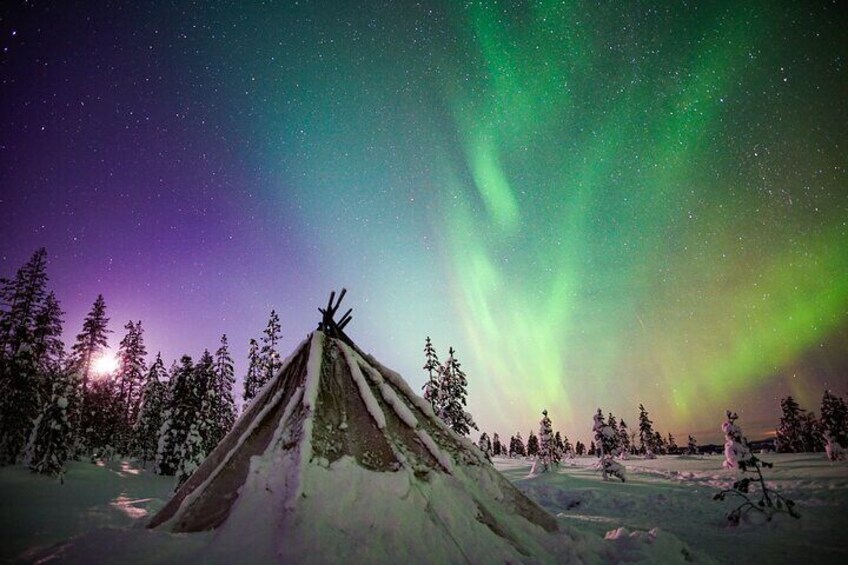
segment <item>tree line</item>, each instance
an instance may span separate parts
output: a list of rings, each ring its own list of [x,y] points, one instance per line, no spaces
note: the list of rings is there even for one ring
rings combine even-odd
[[[119,455],[137,459],[162,475],[176,475],[182,483],[234,425],[238,410],[233,395],[235,376],[227,336],[222,335],[215,353],[205,350],[197,361],[185,354],[167,368],[159,353],[148,367],[142,321],[127,321],[117,354],[118,368],[108,374],[97,373],[94,365],[108,347],[109,320],[103,295],[97,296],[69,352],[61,339],[64,313],[54,293],[48,289],[47,252],[42,247],[9,279],[0,279],[0,465],[24,463],[33,471],[62,477],[67,459],[107,459]],[[243,400],[250,402],[281,365],[277,347],[281,338],[279,318],[274,310],[261,340],[250,340],[249,366],[244,382]]]

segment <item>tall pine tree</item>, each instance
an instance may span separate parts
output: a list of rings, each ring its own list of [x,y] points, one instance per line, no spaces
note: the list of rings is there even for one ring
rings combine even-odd
[[[268,323],[263,333],[260,353],[261,371],[261,378],[257,391],[273,378],[281,366],[281,359],[278,350],[278,345],[281,338],[281,329],[279,317],[275,310],[272,310],[269,319]]]
[[[425,346],[424,350],[425,358],[425,364],[422,370],[427,371],[428,379],[423,388],[423,398],[428,401],[433,409],[434,414],[439,414],[441,409],[439,402],[439,377],[441,366],[435,349],[432,344],[429,335],[425,340]]]
[[[642,403],[639,406],[640,413],[639,418],[639,434],[641,449],[646,458],[655,458],[655,452],[656,448],[655,435],[654,431],[652,427],[653,422],[648,418],[648,413]]]
[[[452,430],[461,435],[467,435],[471,429],[478,429],[472,417],[464,408],[466,404],[466,394],[467,380],[459,362],[456,358],[454,350],[449,348],[449,357],[440,371],[439,392],[439,401],[440,409],[438,415]]]
[[[35,252],[31,259],[17,271],[15,278],[0,280],[0,319],[0,465],[13,464],[21,459],[34,422],[49,393],[49,374],[53,368],[49,362],[51,343],[55,344],[61,331],[61,311],[53,295],[47,293],[46,250],[42,248]],[[57,364],[61,362],[61,348],[53,356]]]
[[[98,295],[90,311],[84,320],[82,332],[76,336],[76,341],[72,348],[72,353],[78,370],[82,377],[82,393],[84,404],[92,371],[92,364],[108,345],[107,336],[112,331],[107,328],[109,320],[106,316],[106,308],[105,301],[102,295]]]
[[[212,381],[209,387],[210,402],[214,422],[208,433],[206,448],[208,454],[233,427],[237,413],[233,393],[235,379],[232,359],[229,352],[227,336],[222,334],[219,347],[215,352]]]
[[[141,320],[134,324],[131,319],[125,326],[127,332],[121,341],[118,354],[119,366],[117,376],[119,387],[119,400],[122,406],[123,417],[121,424],[122,448],[126,447],[131,439],[131,433],[138,415],[139,406],[141,399],[141,392],[148,374],[145,358],[147,354],[144,344]]]

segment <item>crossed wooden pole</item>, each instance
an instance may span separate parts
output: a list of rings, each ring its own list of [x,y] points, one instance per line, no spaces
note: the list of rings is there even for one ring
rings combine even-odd
[[[341,339],[350,345],[351,341],[344,333],[343,330],[352,319],[352,308],[345,313],[338,322],[334,318],[347,291],[343,287],[336,301],[335,291],[331,291],[328,303],[326,308],[317,308],[322,315],[322,319],[319,323],[318,330],[323,332],[331,337]]]

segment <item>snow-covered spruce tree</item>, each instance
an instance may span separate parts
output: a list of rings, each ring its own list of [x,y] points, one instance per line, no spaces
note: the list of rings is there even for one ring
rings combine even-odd
[[[257,392],[276,375],[282,364],[280,355],[278,349],[278,345],[281,338],[281,328],[278,314],[272,309],[268,323],[263,333],[260,353],[261,371],[261,380]]]
[[[655,434],[652,426],[653,422],[648,418],[648,413],[642,403],[639,406],[640,413],[639,418],[639,436],[641,448],[641,451],[647,459],[651,459],[655,458]]]
[[[554,448],[555,462],[559,463],[566,454],[565,444],[559,431],[554,434]]]
[[[730,489],[726,489],[713,496],[714,500],[724,501],[729,495],[743,499],[739,506],[729,511],[726,516],[731,525],[738,525],[743,517],[752,510],[761,513],[768,522],[778,513],[784,512],[795,518],[800,518],[793,501],[784,497],[767,486],[762,473],[762,468],[772,468],[773,464],[762,461],[751,453],[737,423],[738,414],[726,410],[727,420],[721,425],[726,439],[724,468],[732,469],[737,468],[742,472],[753,471],[757,474],[757,478],[744,478],[735,482]],[[759,500],[755,500],[749,486],[755,482],[759,484],[758,492]]]
[[[0,279],[0,374],[0,465],[14,464],[21,459],[35,419],[45,399],[45,376],[36,346],[39,315],[48,309],[47,298],[46,250],[42,248],[35,252],[29,261],[18,270],[14,279]],[[56,317],[62,315],[60,310]]]
[[[612,412],[608,412],[607,425],[611,428],[613,435],[609,441],[610,449],[609,453],[617,456],[621,448],[619,440],[619,434],[620,434],[618,422]]]
[[[425,358],[425,364],[422,369],[427,372],[428,378],[423,387],[423,398],[429,402],[433,410],[434,414],[439,414],[441,410],[439,403],[439,386],[441,365],[434,347],[429,336],[425,340],[425,346],[424,350]]]
[[[687,453],[689,455],[698,455],[698,449],[696,441],[691,434],[688,436]]]
[[[830,391],[826,390],[823,396],[821,407],[821,424],[827,457],[832,461],[844,460],[846,448],[848,444],[848,408],[844,399],[836,396]]]
[[[494,456],[499,456],[503,455],[503,446],[497,433],[494,433],[492,440],[492,452]]]
[[[486,455],[487,459],[491,460],[492,450],[491,440],[486,432],[482,432],[480,436],[478,442],[478,448]]]
[[[122,406],[123,416],[120,427],[121,439],[119,443],[122,452],[129,452],[129,445],[132,440],[132,430],[138,415],[141,393],[148,372],[145,358],[147,354],[143,339],[143,332],[141,321],[135,323],[131,320],[124,326],[126,333],[120,343],[118,354],[119,368],[116,376],[119,390],[119,400]]]
[[[259,345],[255,339],[250,339],[249,343],[248,362],[248,367],[244,382],[243,399],[245,403],[245,407],[256,395],[261,387],[261,361],[259,353]]]
[[[167,372],[161,358],[161,354],[157,354],[156,360],[150,368],[141,395],[141,401],[138,416],[134,425],[131,454],[145,463],[149,461],[155,461],[158,447],[158,435],[164,421],[168,400]]]
[[[805,416],[804,412],[791,395],[781,400],[781,406],[782,414],[778,428],[776,432],[776,444],[778,452],[786,452],[795,453],[804,451],[804,443],[803,436]]]
[[[177,470],[178,486],[182,484],[199,466],[217,442],[210,447],[206,438],[216,429],[216,397],[214,389],[210,386],[214,381],[214,360],[209,351],[205,350],[193,370],[192,377],[191,395],[185,407],[186,413],[184,420],[188,422],[185,438],[180,446]]]
[[[467,435],[471,429],[478,429],[471,415],[464,408],[466,404],[466,394],[467,380],[452,346],[449,350],[449,357],[440,371],[439,390],[439,397],[438,401],[440,408],[438,415],[453,431],[462,436]]]
[[[744,470],[747,461],[751,459],[752,455],[745,439],[742,435],[741,429],[735,423],[739,416],[734,412],[726,411],[727,419],[722,425],[722,430],[725,435],[725,460],[722,465],[725,469],[733,469],[740,468]]]
[[[626,459],[630,455],[632,447],[629,428],[624,420],[619,421],[618,438],[619,458]]]
[[[823,395],[820,411],[822,425],[832,438],[844,447],[848,446],[848,406],[844,399],[833,394],[830,390],[826,390]]]
[[[237,414],[233,393],[235,379],[232,359],[230,355],[226,335],[222,335],[219,347],[216,351],[214,356],[213,379],[209,388],[214,399],[212,408],[214,420],[214,424],[208,435],[206,448],[208,454],[214,448],[233,427]]]
[[[593,431],[595,439],[594,444],[596,447],[600,459],[599,463],[605,482],[611,476],[618,477],[623,483],[625,480],[625,468],[613,458],[617,448],[617,439],[618,435],[616,431],[604,421],[602,410],[599,407],[594,417]]]
[[[514,438],[514,445],[511,446],[511,452],[510,456],[521,457],[527,456],[526,449],[520,432],[517,432]]]
[[[193,418],[197,409],[195,398],[199,391],[195,391],[194,372],[194,365],[191,357],[183,354],[179,363],[172,367],[170,379],[169,402],[159,436],[156,460],[156,473],[163,475],[175,475],[180,465],[182,454],[182,447],[185,442]]]
[[[25,462],[33,472],[55,476],[62,478],[65,470],[64,466],[72,447],[73,437],[68,411],[69,400],[78,377],[68,369],[58,370],[52,374],[52,395],[34,425],[26,451]]]
[[[543,410],[542,414],[543,416],[539,424],[538,447],[535,461],[532,468],[531,473],[536,473],[547,472],[552,468],[556,461],[556,457],[555,453],[556,447],[551,422],[547,410]]]
[[[573,459],[576,453],[576,446],[572,446],[567,436],[563,436],[563,452],[566,457]]]
[[[531,430],[528,435],[526,455],[530,457],[534,457],[538,455],[539,447],[539,443],[538,438],[532,430]]]

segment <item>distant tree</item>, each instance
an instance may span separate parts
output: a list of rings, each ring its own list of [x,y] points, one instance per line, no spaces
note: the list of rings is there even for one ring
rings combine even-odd
[[[801,452],[805,449],[803,436],[805,417],[804,412],[791,395],[781,400],[781,406],[782,414],[778,428],[776,432],[776,447],[779,452]]]
[[[161,355],[157,354],[156,360],[150,368],[147,375],[146,382],[141,393],[141,401],[138,415],[133,430],[133,439],[131,454],[138,458],[143,462],[155,461],[158,447],[158,435],[164,421],[165,415],[169,400],[168,395],[167,374]]]
[[[667,454],[668,450],[667,448],[667,444],[665,440],[659,431],[655,431],[653,440],[654,450],[656,454],[663,455]]]
[[[494,432],[492,442],[492,451],[494,456],[499,456],[503,455],[503,446],[497,433]]]
[[[697,444],[695,440],[691,434],[688,437],[687,454],[692,455],[698,455],[698,449]]]
[[[599,407],[593,418],[594,422],[593,427],[595,445],[600,457],[614,454],[617,450],[617,433],[609,424],[604,421],[602,410]]]
[[[562,445],[563,453],[570,457],[573,457],[576,450],[576,446],[572,446],[567,436],[563,436]]]
[[[489,460],[492,454],[492,450],[491,441],[487,433],[483,432],[480,436],[478,442],[478,447],[484,454]]]
[[[725,435],[725,460],[722,465],[727,469],[745,468],[746,462],[751,459],[752,455],[746,440],[742,435],[741,428],[735,423],[739,416],[734,412],[726,411],[727,419],[722,425],[722,430]]]
[[[612,437],[608,440],[608,444],[611,448],[609,452],[610,454],[617,455],[620,451],[621,447],[620,442],[620,433],[618,421],[612,412],[608,412],[607,424],[611,429],[613,433]]]
[[[575,451],[578,456],[582,456],[586,453],[586,449],[585,445],[581,442],[577,441],[575,445]]]
[[[630,432],[625,420],[620,420],[618,428],[618,440],[619,456],[624,458],[631,453],[632,446],[630,438]]]
[[[548,414],[547,410],[543,410],[541,419],[539,425],[539,429],[537,455],[537,459],[533,469],[537,472],[548,472],[558,460],[556,453],[556,444],[552,429],[552,424]]]
[[[452,346],[449,350],[449,357],[440,371],[439,393],[439,401],[440,409],[438,416],[455,432],[460,435],[467,435],[471,429],[478,429],[471,415],[464,408],[466,404],[466,395],[467,379],[456,356]]]
[[[527,456],[534,457],[538,455],[539,449],[539,443],[538,438],[532,430],[529,433],[527,443]]]
[[[596,446],[597,453],[600,459],[600,467],[605,481],[611,476],[618,477],[623,483],[625,480],[625,468],[619,463],[614,461],[614,456],[617,452],[618,448],[618,439],[619,431],[614,428],[604,421],[602,410],[599,407],[594,417],[594,423],[593,428],[595,440],[592,444]],[[610,412],[609,416],[614,421],[614,417]]]
[[[554,436],[554,451],[556,458],[556,462],[561,461],[566,452],[565,445],[561,434],[558,430]]]
[[[425,346],[424,350],[425,358],[425,364],[422,370],[427,371],[428,379],[423,388],[423,398],[428,401],[433,409],[434,414],[439,414],[441,410],[439,403],[439,386],[441,365],[439,361],[438,356],[429,336],[425,340]]]
[[[640,413],[639,418],[639,435],[642,453],[648,458],[655,458],[655,434],[652,426],[653,422],[649,419],[648,414],[642,403],[639,406]]]
[[[594,456],[598,455],[598,451],[597,449],[594,441],[590,441],[590,446],[588,451],[588,455],[593,456]]]
[[[526,449],[520,432],[518,431],[511,442],[510,456],[518,456],[522,457],[526,456]]]
[[[667,438],[666,449],[668,454],[679,454],[679,449],[676,443],[674,436],[669,432]]]

